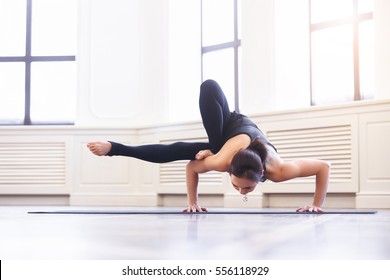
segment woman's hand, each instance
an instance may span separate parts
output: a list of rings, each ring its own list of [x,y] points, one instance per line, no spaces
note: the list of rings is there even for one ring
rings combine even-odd
[[[214,155],[211,151],[212,150],[202,150],[198,152],[195,157],[197,160],[201,160],[206,158],[207,157]]]
[[[319,207],[312,205],[306,205],[308,206],[301,207],[296,210],[296,212],[324,212],[321,207]]]
[[[192,204],[194,205],[189,206],[181,212],[207,212],[209,211],[205,208],[201,207],[197,204]]]

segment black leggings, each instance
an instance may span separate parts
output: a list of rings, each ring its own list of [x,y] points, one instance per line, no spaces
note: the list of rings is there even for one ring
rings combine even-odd
[[[108,156],[125,156],[137,158],[149,162],[162,163],[180,160],[191,160],[195,159],[195,155],[201,150],[205,150],[210,149],[213,153],[217,153],[224,144],[223,131],[224,133],[224,124],[226,125],[230,117],[231,113],[229,109],[228,103],[224,94],[218,83],[212,80],[208,80],[203,82],[200,88],[199,106],[203,124],[207,133],[209,142],[178,142],[171,144],[155,144],[136,146],[129,146],[109,141],[112,145],[111,151],[108,154]]]

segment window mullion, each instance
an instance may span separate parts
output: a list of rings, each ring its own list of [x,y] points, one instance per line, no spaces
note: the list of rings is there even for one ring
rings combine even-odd
[[[234,88],[234,95],[235,107],[235,111],[239,113],[240,112],[239,107],[239,63],[238,50],[241,42],[240,41],[238,37],[238,1],[234,0],[234,43],[235,41],[234,50],[234,81],[235,79]]]
[[[228,48],[235,48],[239,47],[240,43],[241,43],[240,40],[234,40],[234,41],[218,44],[217,45],[205,46],[202,47],[202,52],[203,54],[206,53],[220,50]]]
[[[361,100],[360,87],[360,77],[359,56],[359,22],[357,17],[358,11],[358,5],[357,0],[354,0],[353,5],[353,14],[354,18],[353,25],[353,52],[354,74],[354,101]]]
[[[31,109],[31,60],[31,45],[32,17],[32,0],[27,0],[27,4],[26,27],[26,42],[25,65],[25,111],[24,124],[27,125],[31,125],[31,113],[30,115]]]

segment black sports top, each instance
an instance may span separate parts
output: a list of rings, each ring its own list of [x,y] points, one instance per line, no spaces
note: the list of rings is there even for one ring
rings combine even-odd
[[[262,131],[258,128],[256,124],[246,116],[232,111],[229,122],[225,125],[224,130],[224,138],[225,142],[231,138],[240,134],[245,134],[249,136],[253,142],[258,136],[261,141],[270,146],[276,151],[277,151],[275,147],[271,144]]]

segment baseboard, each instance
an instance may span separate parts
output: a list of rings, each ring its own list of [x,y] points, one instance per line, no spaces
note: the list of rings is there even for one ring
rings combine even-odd
[[[0,195],[0,205],[4,206],[33,205],[58,206],[69,205],[69,195]]]
[[[313,194],[305,194],[289,193],[284,194],[267,194],[268,204],[269,207],[278,208],[285,208],[283,207],[292,208],[299,207],[313,203]],[[328,193],[324,202],[323,207],[325,209],[356,209],[356,198],[355,194],[344,193]]]
[[[157,194],[127,194],[129,193],[121,194],[109,194],[103,193],[101,194],[72,194],[70,197],[70,204],[68,205],[75,206],[135,206],[142,207],[140,206],[150,207],[159,206],[159,198]]]
[[[356,202],[357,208],[364,209],[390,209],[390,194],[357,194],[356,197]]]

